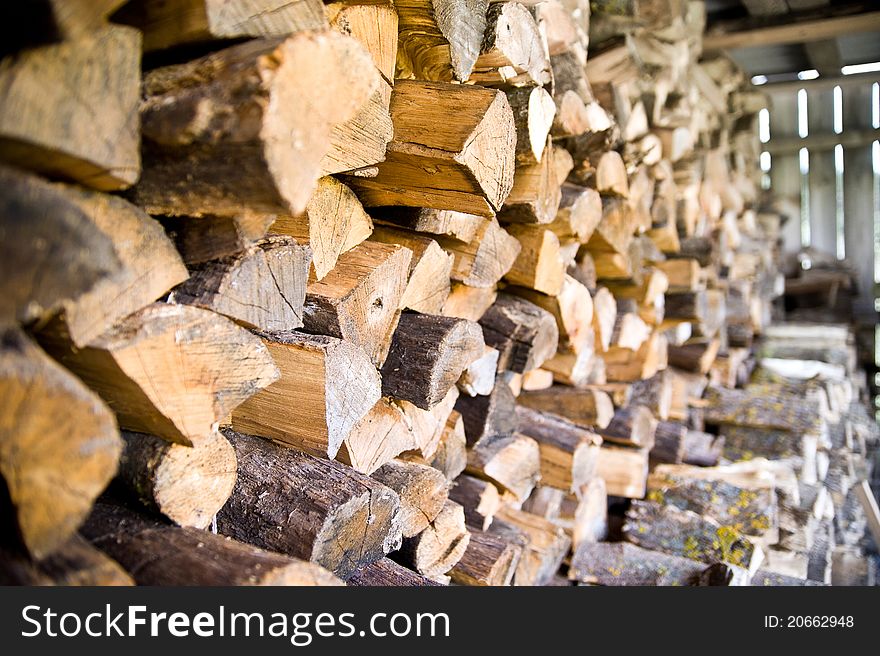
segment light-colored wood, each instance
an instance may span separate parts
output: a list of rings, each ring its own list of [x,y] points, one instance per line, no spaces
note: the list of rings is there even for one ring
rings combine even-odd
[[[508,232],[519,241],[521,248],[517,257],[505,278],[508,282],[554,296],[560,293],[565,276],[566,265],[561,252],[559,239],[554,232],[544,227],[524,224],[514,224],[507,227]]]
[[[176,217],[161,217],[162,225],[175,244],[186,265],[196,265],[236,254],[245,250],[264,237],[277,217],[273,214],[246,212],[232,216]]]
[[[547,226],[551,230],[557,234],[561,242],[572,240],[582,243],[587,243],[602,219],[602,207],[600,194],[592,189],[566,183],[561,186],[561,199],[555,220]]]
[[[565,275],[561,290],[557,296],[550,296],[524,288],[510,288],[510,290],[551,313],[555,318],[559,334],[558,353],[579,353],[586,349],[592,350],[594,339],[592,323],[593,317],[593,301],[586,287],[569,275]]]
[[[212,312],[191,306],[155,303],[129,316],[82,348],[75,348],[70,342],[47,334],[41,335],[42,344],[60,362],[73,371],[100,395],[115,412],[121,426],[130,430],[154,434],[170,441],[190,446],[211,439],[217,423],[241,403],[276,380],[279,374],[268,351],[258,338],[229,320]]]
[[[563,530],[544,518],[508,507],[503,509],[499,514],[500,519],[525,533],[528,542],[516,570],[514,586],[543,585],[558,569],[569,550],[570,540],[565,534]]]
[[[562,385],[555,385],[547,389],[534,391],[523,392],[517,400],[520,404],[532,409],[557,415],[579,426],[587,428],[605,428],[611,421],[614,415],[614,407],[608,394],[600,390],[591,388],[580,389]]]
[[[332,177],[324,177],[319,180],[316,188],[304,212],[297,216],[283,215],[278,217],[269,229],[273,233],[289,235],[310,246],[313,254],[312,261],[316,278],[321,281],[335,265],[340,255],[350,250],[368,238],[373,230],[372,220],[364,210],[354,193],[345,185]]]
[[[596,166],[595,180],[597,189],[600,193],[624,197],[628,197],[629,189],[626,168],[622,158],[616,151],[607,151],[600,158]]]
[[[227,501],[235,484],[237,464],[234,450],[223,435],[217,432],[211,438],[193,447],[174,444],[151,435],[123,431],[124,448],[120,458],[118,477],[138,500],[151,510],[158,512],[178,525],[204,529],[209,527],[214,517]]]
[[[647,450],[608,446],[603,446],[600,451],[597,468],[597,475],[605,480],[608,495],[639,499],[645,497],[649,462]]]
[[[40,8],[49,15],[44,17],[51,26],[59,40],[72,40],[90,33],[106,25],[107,19],[120,5],[124,4],[124,0],[49,0]]]
[[[445,81],[467,81],[478,57],[486,26],[487,0],[398,0],[394,5],[399,17],[399,45],[397,65],[398,71],[395,77]]]
[[[474,240],[480,229],[485,227],[486,219],[476,215],[450,210],[440,210],[428,208],[393,207],[384,207],[373,210],[377,220],[420,232],[449,237],[459,242],[470,243]]]
[[[140,80],[140,33],[132,28],[114,25],[103,27],[72,40],[25,50],[0,62],[0,83],[4,90],[4,100],[0,109],[0,158],[7,162],[51,176],[70,180],[104,191],[124,189],[137,181],[141,168],[137,114]]]
[[[449,491],[449,498],[462,506],[464,510],[467,525],[480,531],[486,531],[491,524],[495,514],[501,507],[501,497],[497,487],[491,482],[468,475],[461,475],[455,481]]]
[[[365,206],[399,205],[454,210],[490,217],[501,207],[513,184],[516,133],[513,114],[503,92],[475,86],[401,80],[396,83],[392,94],[390,110],[394,127],[394,138],[388,145],[385,160],[377,165],[378,175],[373,178],[352,178],[349,183],[354,187]]]
[[[320,280],[309,279],[303,313],[303,326],[306,331],[345,339],[364,350],[376,366],[381,366],[387,354],[400,313],[399,308],[406,286],[412,252],[406,247],[367,241],[340,255],[335,267]]]
[[[377,372],[363,351],[349,342],[326,336],[313,336],[290,332],[264,335],[262,340],[280,371],[279,379],[253,396],[233,411],[231,424],[237,431],[259,435],[327,457],[334,457],[342,444],[357,424],[381,398],[381,383]]]
[[[418,445],[410,421],[399,406],[388,399],[382,398],[353,426],[336,455],[337,459],[362,473],[369,475],[402,453],[416,449]]]
[[[487,86],[500,85],[520,85],[541,87],[551,81],[549,56],[537,23],[527,8],[518,3],[491,3],[486,16],[486,27],[479,56],[469,79],[473,83]]]
[[[198,269],[187,281],[172,292],[169,301],[208,309],[223,315],[248,328],[269,332],[292,330],[302,326],[303,306],[311,261],[310,247],[299,245],[292,237],[272,236],[258,242],[239,254],[209,263]]]
[[[556,107],[550,94],[542,87],[522,87],[506,90],[506,94],[513,113],[517,132],[516,149],[516,162],[522,164],[532,164],[541,162],[556,112]]]
[[[518,240],[499,225],[495,218],[485,219],[468,244],[452,238],[438,236],[437,240],[443,248],[452,254],[454,258],[451,274],[452,279],[472,287],[485,288],[493,288],[500,279],[511,270],[522,248]]]
[[[498,216],[501,222],[549,224],[555,219],[561,198],[560,181],[557,176],[556,158],[553,147],[549,142],[539,163],[518,165],[514,177],[514,184]]]
[[[324,10],[332,27],[358,40],[370,53],[375,64],[388,84],[394,83],[398,43],[398,30],[399,24],[397,12],[391,2],[380,1],[365,3],[336,2],[324,5]]]
[[[597,347],[604,351],[608,350],[610,346],[617,315],[617,304],[615,299],[611,292],[605,287],[599,287],[593,297],[593,326],[596,337]]]
[[[474,476],[491,481],[504,491],[508,492],[517,500],[521,502],[528,497],[540,477],[540,450],[536,441],[524,435],[515,434],[510,436],[487,437],[474,444],[468,453],[468,463],[466,471]]]
[[[406,416],[414,436],[417,449],[425,459],[432,459],[441,442],[450,430],[457,430],[456,426],[450,425],[449,421],[459,396],[458,388],[453,385],[442,400],[429,410],[424,410],[405,400],[396,401]]]
[[[144,35],[143,52],[151,52],[177,46],[232,39],[283,36],[297,31],[326,29],[328,25],[320,0],[306,0],[290,4],[281,0],[234,0],[228,3],[212,0],[138,0],[130,3],[114,15],[114,20],[140,29]]]
[[[439,314],[450,293],[450,278],[454,257],[443,250],[437,242],[429,237],[412,233],[408,231],[378,225],[370,239],[389,244],[398,244],[410,249],[413,253],[406,288],[400,302],[400,309],[407,309],[429,314]]]
[[[346,173],[371,177],[376,174],[375,164],[384,160],[388,143],[393,137],[393,126],[390,110],[392,87],[382,75],[377,75],[378,81],[376,89],[350,120],[335,124],[331,129],[328,148],[321,161],[320,167],[322,175]]]
[[[2,332],[0,351],[0,394],[5,408],[0,419],[0,472],[3,476],[15,527],[6,530],[16,531],[27,552],[37,559],[45,557],[61,547],[74,533],[91,508],[92,503],[114,475],[122,445],[113,415],[104,403],[78,379],[51,359],[23,334],[11,328]]]
[[[460,283],[452,283],[450,293],[445,302],[442,311],[442,315],[478,321],[489,307],[494,303],[497,297],[497,290],[493,287],[473,287]]]
[[[284,39],[261,39],[249,41],[184,64],[155,69],[145,77],[141,115],[145,169],[134,191],[135,202],[154,214],[234,214],[247,210],[296,215],[304,211],[321,175],[323,158],[329,149],[331,128],[354,117],[374,93],[381,78],[368,54],[356,40],[332,31],[322,32],[301,32]]]
[[[530,391],[546,389],[552,385],[554,380],[554,373],[549,370],[540,368],[529,371],[523,374],[522,385],[522,391]]]
[[[403,538],[412,537],[422,532],[434,521],[442,510],[448,498],[448,483],[446,477],[439,471],[429,466],[401,460],[392,460],[373,473],[373,477],[399,494],[401,504],[400,521]]]
[[[462,557],[469,543],[470,535],[466,528],[463,508],[455,502],[447,500],[440,512],[426,529],[414,537],[405,539],[401,550],[396,557],[401,561],[411,566],[417,571],[428,578],[443,583],[449,583],[446,575]]]
[[[462,373],[457,383],[459,390],[471,396],[484,395],[489,395],[494,387],[499,357],[499,353],[496,349],[484,345],[483,355],[472,361]]]
[[[61,313],[57,320],[45,328],[64,335],[77,347],[83,347],[126,316],[154,302],[173,287],[187,279],[188,273],[179,255],[159,224],[135,206],[120,198],[59,185],[54,187],[73,207],[80,209],[88,220],[113,243],[114,251],[122,266],[114,274],[101,280],[85,293],[61,303]]]

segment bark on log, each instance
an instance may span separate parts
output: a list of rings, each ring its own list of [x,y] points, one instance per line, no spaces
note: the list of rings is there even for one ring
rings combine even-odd
[[[467,548],[459,561],[450,571],[451,581],[457,585],[484,586],[506,586],[510,585],[522,554],[522,549],[519,545],[511,543],[498,536],[481,531],[470,531],[470,540]]]
[[[429,587],[441,585],[409,569],[386,557],[376,561],[357,570],[346,580],[347,586],[365,586],[372,587],[381,586],[404,587]]]
[[[184,261],[188,265],[196,265],[233,255],[246,250],[256,242],[263,238],[277,217],[273,214],[247,212],[234,216],[172,217],[160,217],[161,222],[172,239]]]
[[[618,409],[606,427],[597,428],[597,432],[605,441],[627,446],[642,448],[650,451],[654,444],[657,421],[645,407],[637,405]]]
[[[465,521],[468,526],[481,531],[487,530],[501,506],[501,498],[497,487],[491,482],[468,475],[462,475],[455,480],[449,491],[449,498],[463,507],[465,515]]]
[[[135,582],[120,565],[93,546],[78,534],[75,534],[52,554],[39,561],[33,561],[18,553],[0,548],[0,584],[5,585],[49,586],[132,586]]]
[[[559,385],[555,385],[545,390],[522,393],[518,399],[520,404],[533,409],[558,415],[579,426],[587,428],[604,428],[608,426],[614,415],[614,409],[610,397],[605,393],[596,389],[580,389]]]
[[[480,320],[486,344],[499,350],[498,369],[522,373],[540,367],[542,363],[554,354],[557,348],[559,332],[553,316],[545,310],[527,301],[508,294],[499,294],[497,300],[485,313]]]
[[[218,531],[241,541],[317,563],[344,578],[360,567],[381,558],[388,552],[399,548],[401,539],[400,498],[391,489],[338,463],[321,459],[259,438],[227,431],[226,436],[235,448],[238,461],[238,478],[229,501],[217,516]]]
[[[514,411],[516,400],[510,388],[499,375],[492,391],[489,395],[473,397],[460,396],[454,408],[461,414],[468,446],[475,444],[484,438],[490,438],[496,436],[510,436],[516,429],[517,423]]]

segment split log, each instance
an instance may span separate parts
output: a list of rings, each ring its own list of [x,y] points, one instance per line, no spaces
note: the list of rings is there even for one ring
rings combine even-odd
[[[3,60],[0,66],[0,83],[4,90],[4,101],[0,110],[0,159],[49,176],[70,180],[104,191],[124,189],[136,181],[141,171],[137,110],[139,101],[141,36],[137,30],[117,25],[106,25],[72,40],[25,50]],[[98,98],[103,101],[95,104],[81,100]]]
[[[519,241],[503,229],[494,218],[483,220],[472,239],[467,244],[452,238],[438,236],[438,241],[442,247],[454,256],[451,278],[471,287],[482,288],[492,288],[511,268],[519,255],[521,248]]]
[[[608,494],[611,495],[635,499],[644,498],[646,491],[646,482],[649,465],[649,455],[647,450],[621,447],[604,446],[600,449],[596,475],[605,480]]]
[[[524,435],[515,434],[511,436],[488,437],[473,445],[468,454],[468,463],[466,471],[472,475],[492,481],[503,491],[509,492],[517,501],[522,502],[528,497],[540,477],[540,451],[536,441]]]
[[[378,174],[375,178],[351,178],[350,182],[366,207],[397,205],[453,210],[490,217],[500,209],[512,186],[516,135],[512,111],[502,92],[475,86],[401,80],[395,84],[390,109],[394,127],[394,137],[387,147],[386,160],[377,164]]]
[[[690,237],[681,239],[679,249],[671,256],[675,258],[686,258],[696,260],[701,267],[708,267],[713,265],[716,258],[718,257],[717,248],[712,239],[708,237]]]
[[[405,539],[401,548],[393,557],[400,562],[410,566],[429,579],[447,584],[449,580],[446,575],[462,557],[470,541],[470,535],[465,526],[464,512],[461,506],[451,501],[447,500],[439,514],[424,531],[414,537]]]
[[[470,540],[467,548],[459,561],[449,573],[453,582],[457,585],[484,586],[506,586],[510,585],[522,554],[522,549],[519,545],[511,543],[498,536],[481,531],[470,531]]]
[[[559,334],[556,322],[549,312],[523,299],[506,293],[499,294],[497,300],[483,315],[480,320],[486,344],[499,351],[498,369],[522,373],[537,368],[556,352]]]
[[[630,387],[629,395],[633,404],[647,407],[657,419],[664,421],[668,419],[671,405],[673,388],[671,379],[664,370],[647,379],[634,381]]]
[[[232,495],[217,517],[218,531],[241,541],[317,563],[344,578],[360,567],[381,558],[388,552],[399,548],[401,539],[400,498],[391,489],[336,462],[316,458],[299,451],[281,446],[260,438],[227,431],[226,435],[235,449],[238,462],[238,476]]]
[[[129,316],[79,350],[56,336],[41,335],[43,345],[57,360],[80,377],[105,400],[115,412],[121,426],[130,430],[152,434],[188,447],[211,438],[217,423],[244,401],[276,380],[279,374],[269,352],[259,339],[227,319],[209,311],[189,306],[155,303]]]
[[[704,320],[708,312],[708,301],[706,289],[697,291],[691,292],[666,293],[665,297],[665,318],[686,321],[691,321],[698,322]]]
[[[444,474],[449,481],[453,481],[465,470],[467,463],[466,440],[463,421],[461,415],[456,411],[452,411],[449,416],[441,432],[437,447],[427,463]]]
[[[160,221],[175,244],[185,263],[192,266],[234,255],[247,249],[266,236],[267,231],[276,219],[276,215],[262,213],[247,212],[232,216],[222,216],[208,215],[201,217],[160,217]]]
[[[483,337],[479,325],[470,321],[439,316],[407,312],[401,315],[389,352],[381,371],[383,394],[398,399],[406,400],[424,410],[429,410],[443,399],[470,363],[481,357],[484,348]]]
[[[145,77],[142,112],[144,171],[133,193],[136,202],[152,214],[236,214],[247,210],[296,215],[304,211],[321,174],[322,159],[330,146],[330,132],[334,125],[351,119],[374,92],[380,78],[368,54],[354,39],[332,32],[300,32],[286,39],[262,39],[249,41],[184,64],[155,69]]]
[[[516,224],[508,226],[507,231],[518,240],[521,247],[512,266],[505,276],[505,280],[512,284],[530,288],[548,295],[558,295],[561,290],[567,266],[557,235],[552,231],[541,226]]]
[[[411,250],[413,254],[410,264],[407,285],[400,302],[400,308],[428,314],[439,314],[450,292],[450,277],[454,257],[443,250],[435,240],[401,230],[380,226],[375,229],[371,239],[375,241],[391,244],[399,244]]]
[[[57,319],[41,329],[70,340],[76,347],[83,347],[128,315],[152,303],[177,284],[186,280],[188,274],[179,255],[159,224],[133,205],[120,198],[95,192],[82,191],[72,187],[56,186],[57,190],[65,197],[71,205],[80,209],[96,227],[112,241],[117,256],[122,266],[115,274],[99,281],[88,292],[61,303],[62,312]]]
[[[657,267],[667,275],[670,292],[696,291],[700,283],[701,268],[697,260],[689,258],[681,258],[679,259],[672,259],[657,263]]]
[[[568,495],[563,498],[557,523],[563,526],[572,539],[572,547],[575,551],[582,543],[596,543],[602,541],[607,537],[608,529],[608,497],[604,479],[596,477],[580,489],[577,495]]]
[[[424,410],[405,400],[396,401],[396,403],[403,411],[411,428],[415,441],[416,447],[421,453],[424,458],[432,458],[447,427],[447,423],[459,398],[459,393],[457,387],[452,387],[441,401],[428,411]]]
[[[417,79],[447,81],[457,80],[463,82],[467,81],[478,57],[486,26],[487,0],[477,0],[470,2],[459,0],[400,0],[394,4],[399,17],[399,44],[398,59],[399,77],[413,77]]]
[[[556,321],[559,335],[557,352],[566,353],[579,353],[585,349],[592,350],[594,335],[592,326],[593,312],[593,301],[586,287],[567,274],[563,280],[562,288],[557,296],[550,296],[525,288],[509,288],[510,291],[551,313]]]
[[[349,34],[360,42],[370,53],[375,64],[388,84],[394,83],[398,43],[398,32],[399,24],[397,12],[392,4],[383,0],[371,4],[351,3],[344,0],[325,5],[324,9],[331,26],[345,34]]]
[[[198,529],[176,527],[147,518],[119,505],[99,501],[80,532],[96,546],[126,569],[138,585],[163,586],[261,586],[284,585],[307,586],[342,585],[341,581],[319,565],[268,551]]]
[[[52,586],[134,586],[134,581],[121,566],[105,554],[94,547],[78,534],[73,534],[71,538],[50,555],[39,561],[32,561],[23,555],[2,549],[0,561],[0,585]]]
[[[605,441],[623,445],[642,448],[650,451],[654,444],[657,421],[644,406],[635,405],[617,409],[607,426],[597,428],[597,432]]]
[[[6,166],[0,166],[0,252],[0,276],[4,281],[4,293],[0,299],[0,321],[4,324],[18,322],[27,324],[48,319],[67,302],[72,302],[102,282],[124,273],[125,265],[120,261],[110,237],[73,200],[76,196],[64,192],[63,188]]]
[[[571,542],[563,530],[544,518],[511,508],[505,508],[498,515],[499,519],[524,533],[528,541],[518,564],[513,585],[522,586],[543,585],[557,572],[563,560],[568,553]],[[491,527],[496,530],[502,527],[498,526]]]
[[[552,223],[556,216],[561,200],[560,180],[558,176],[553,146],[549,142],[539,162],[532,164],[521,164],[516,167],[513,185],[498,216],[499,221],[510,223],[545,224]]]
[[[411,251],[404,247],[367,241],[340,255],[335,267],[320,280],[309,279],[303,311],[303,326],[305,331],[344,339],[362,348],[376,366],[381,366],[388,352],[400,313],[398,308],[406,287]]]
[[[610,348],[637,351],[651,335],[651,328],[634,312],[619,312],[616,318],[610,342]]]
[[[123,431],[124,448],[121,455],[117,477],[144,506],[166,517],[177,525],[206,529],[229,498],[235,483],[237,465],[233,448],[220,433],[216,433],[208,440],[194,447],[173,444],[152,435]]]
[[[441,511],[448,497],[448,482],[443,473],[429,466],[401,460],[392,460],[374,472],[372,477],[396,492],[400,498],[400,526],[404,538],[413,537],[427,528],[436,518]]]
[[[673,506],[665,506],[652,501],[637,501],[632,501],[623,530],[625,539],[638,546],[707,563],[722,561],[755,572],[765,557],[761,548],[731,526],[723,525],[712,519],[687,510],[681,510]]]
[[[483,355],[471,362],[462,373],[457,383],[459,390],[470,396],[487,395],[491,393],[494,388],[499,354],[497,350],[484,345]]]
[[[449,491],[449,498],[462,506],[464,510],[466,524],[474,529],[481,531],[487,530],[501,506],[501,498],[497,487],[491,482],[468,475],[462,475],[455,480]]]
[[[516,161],[520,164],[534,164],[541,161],[556,111],[552,96],[541,86],[534,87],[523,87],[506,90],[506,94],[514,116],[517,136],[516,143]]]
[[[561,188],[561,197],[558,210],[554,221],[547,226],[551,230],[559,237],[561,242],[572,240],[582,243],[587,243],[602,219],[602,210],[601,197],[598,192],[587,187],[564,183]],[[589,288],[595,288],[595,284],[590,285],[582,281]]]
[[[238,431],[256,434],[332,458],[357,424],[381,397],[381,383],[377,372],[361,349],[346,341],[324,336],[312,336],[290,332],[263,335],[263,341],[280,371],[280,378],[237,407],[232,414],[232,426]]]
[[[382,398],[352,427],[335,457],[356,470],[367,475],[371,474],[400,454],[418,448],[414,431],[409,419],[400,407],[389,399]]]
[[[546,369],[536,369],[524,374],[522,380],[521,391],[531,391],[547,389],[554,383],[554,372]]]
[[[226,316],[247,328],[269,332],[292,330],[302,326],[303,308],[311,258],[311,249],[298,243],[290,237],[272,236],[258,242],[239,254],[203,265],[194,272],[188,280],[170,295],[169,302],[200,307]]]
[[[0,422],[0,472],[4,478],[10,517],[5,520],[5,536],[15,536],[35,559],[43,558],[62,546],[71,536],[88,513],[92,502],[114,475],[122,446],[113,416],[104,403],[74,376],[54,362],[21,333],[12,328],[0,332],[0,393],[4,406],[3,418]]]
[[[486,26],[479,55],[469,79],[473,83],[486,86],[507,85],[540,87],[551,82],[551,75],[549,58],[537,23],[528,9],[519,3],[490,3],[486,18]]]
[[[511,389],[502,378],[498,375],[492,392],[488,395],[472,397],[462,396],[458,399],[455,409],[461,414],[468,446],[472,445],[486,438],[497,436],[510,436],[516,429],[517,424],[514,410],[516,401]]]
[[[610,347],[617,314],[617,303],[611,292],[606,287],[599,287],[593,295],[593,326],[598,344],[602,351],[607,351]]]
[[[600,193],[615,196],[626,198],[629,193],[628,178],[625,165],[620,154],[610,149],[600,157],[596,166],[595,181],[596,188]]]
[[[588,388],[582,389],[559,385],[555,385],[545,390],[533,391],[522,393],[518,400],[520,404],[534,410],[554,414],[564,418],[576,425],[587,428],[599,427],[603,429],[608,426],[614,416],[614,408],[610,397],[600,390]]]
[[[207,0],[137,0],[129,3],[113,16],[113,21],[139,28],[144,34],[143,52],[152,52],[177,46],[199,44],[232,39],[283,36],[297,31],[326,29],[328,25],[321,2],[310,0],[291,4],[280,0],[235,0],[221,4]]]
[[[317,185],[303,213],[296,216],[282,215],[271,225],[270,232],[293,236],[299,243],[308,243],[312,250],[312,261],[316,279],[321,280],[335,267],[340,255],[350,250],[368,238],[374,229],[372,221],[351,189],[335,178],[327,176],[319,179]]]
[[[720,430],[723,441],[723,457],[734,462],[760,457],[770,460],[788,460],[799,466],[801,478],[816,480],[816,457],[818,445],[818,434],[809,432],[805,433],[794,432],[784,429],[773,429],[748,426],[723,425]]]
[[[603,210],[602,219],[596,227],[587,243],[587,247],[594,252],[613,252],[625,255],[635,233],[635,217],[629,206],[624,200],[607,196],[602,198],[602,206]]]
[[[672,586],[695,585],[707,566],[692,559],[643,548],[626,542],[583,544],[574,552],[568,578],[584,583],[608,586]]]
[[[357,570],[346,580],[347,586],[365,586],[372,587],[381,586],[404,587],[427,587],[441,585],[436,582],[426,578],[386,557],[376,561]]]
[[[533,439],[538,443],[540,456],[541,482],[543,486],[550,486],[569,492],[578,493],[596,474],[601,440],[596,434],[549,414],[545,414],[517,404],[516,411],[519,432]]]
[[[487,221],[484,217],[451,210],[440,210],[429,208],[399,207],[378,207],[373,210],[377,220],[412,230],[450,238],[458,242],[469,243],[473,242],[480,229],[486,227]]]
[[[660,370],[667,366],[667,341],[659,331],[654,331],[641,345],[637,351],[612,346],[603,355],[607,380],[615,382],[631,382],[641,379],[651,378]]]
[[[447,316],[479,321],[488,308],[497,300],[497,290],[493,287],[473,287],[460,283],[453,283],[449,294],[443,306],[442,315]]]

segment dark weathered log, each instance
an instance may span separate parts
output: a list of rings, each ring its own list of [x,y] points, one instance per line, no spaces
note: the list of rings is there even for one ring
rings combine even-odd
[[[466,524],[471,527],[480,531],[485,531],[491,524],[495,514],[500,508],[501,501],[498,489],[493,483],[467,475],[461,475],[454,482],[449,492],[449,498],[462,506],[464,510]]]
[[[237,481],[229,501],[217,515],[218,531],[242,541],[318,563],[342,577],[398,548],[401,540],[400,500],[397,494],[386,486],[339,463],[316,458],[296,450],[280,446],[257,437],[226,431],[225,434],[235,448],[238,461]]]
[[[629,395],[633,404],[647,407],[656,418],[665,422],[669,417],[669,413],[672,401],[672,383],[664,370],[647,379],[634,381],[630,387]]]
[[[725,437],[694,430],[686,430],[682,455],[682,463],[699,466],[713,466],[717,465],[722,455],[725,443]]]
[[[707,267],[712,265],[714,260],[717,256],[716,246],[713,240],[708,237],[688,237],[680,240],[680,249],[675,253],[669,255],[674,258],[686,258],[696,260],[701,267]]]
[[[665,311],[664,315],[666,319],[698,322],[703,320],[707,316],[708,310],[707,290],[670,293],[665,294]]]
[[[668,361],[669,365],[685,371],[706,374],[709,370],[716,357],[720,347],[720,342],[716,338],[703,342],[699,342],[677,346],[669,346],[668,351]]]
[[[461,414],[468,446],[472,445],[485,438],[490,438],[496,436],[510,436],[516,429],[517,425],[516,416],[514,411],[516,400],[510,388],[499,375],[492,391],[489,395],[473,397],[460,396],[454,408]]]
[[[413,537],[427,528],[430,522],[434,521],[444,505],[448,496],[448,482],[443,473],[429,466],[400,460],[393,460],[374,472],[372,477],[395,491],[400,498],[400,521],[401,531],[404,538]]]
[[[311,248],[300,245],[292,238],[283,236],[272,236],[256,243],[239,254],[206,264],[196,270],[186,282],[175,290],[169,298],[170,302],[197,306],[222,314],[249,328],[269,332],[292,330],[302,326],[303,308],[311,258]]]
[[[193,447],[174,444],[152,435],[123,431],[122,435],[125,445],[120,459],[117,477],[145,507],[163,515],[176,524],[204,529],[210,525],[213,518],[227,501],[235,484],[237,465],[234,451],[222,434],[216,433],[208,440]]]
[[[569,578],[578,582],[608,586],[673,586],[696,585],[702,572],[706,569],[706,565],[685,557],[667,554],[623,542],[612,543],[602,542],[593,544],[584,543],[574,553],[569,571]]]
[[[659,464],[678,464],[682,462],[686,446],[686,441],[688,430],[684,424],[678,422],[660,421],[657,425],[655,432],[654,444],[650,451],[649,457],[652,465]]]
[[[537,368],[556,352],[559,334],[556,322],[549,312],[521,298],[508,294],[499,294],[497,300],[485,313],[480,320],[486,343],[499,351],[498,370],[508,370],[521,373]]]
[[[428,578],[443,583],[448,583],[449,579],[446,574],[460,560],[466,549],[470,539],[470,535],[465,526],[464,512],[461,506],[452,501],[447,500],[439,514],[424,531],[414,537],[405,539],[401,548],[393,557],[403,563],[407,564]]]
[[[4,494],[7,498],[3,521],[4,542],[19,542],[33,558],[45,557],[63,545],[76,530],[89,510],[92,502],[114,475],[122,445],[113,415],[106,405],[78,379],[47,356],[30,340],[15,329],[0,330],[0,397],[4,406],[0,423],[0,473],[5,481]]]
[[[718,560],[755,572],[763,560],[764,555],[760,547],[734,528],[688,510],[682,510],[674,506],[667,506],[651,501],[632,501],[623,529],[625,539],[639,546],[708,563]]]
[[[555,385],[544,390],[524,392],[518,397],[518,402],[526,407],[560,416],[579,426],[593,429],[607,427],[614,415],[614,409],[610,396],[603,391],[588,388],[582,389],[559,385]]]
[[[230,214],[251,211],[297,215],[304,210],[322,172],[322,160],[330,145],[330,132],[335,125],[351,119],[375,91],[380,77],[368,53],[354,39],[332,31],[316,32],[305,31],[286,38],[254,39],[184,64],[155,69],[146,76],[143,89],[145,100],[141,109],[144,171],[132,195],[149,213],[177,215]]]
[[[555,416],[517,405],[516,412],[519,432],[537,441],[540,449],[541,465],[541,484],[576,493],[596,475],[601,439],[597,434]]]
[[[823,422],[820,408],[801,396],[783,393],[773,394],[766,391],[735,390],[713,387],[708,390],[705,397],[707,402],[704,417],[706,422],[712,424],[723,424],[785,430],[797,433],[816,432],[821,426]]]
[[[649,451],[654,446],[657,421],[646,407],[636,405],[617,409],[613,417],[605,428],[597,428],[597,432],[605,441],[628,446],[643,448]]]
[[[265,550],[199,529],[175,527],[146,517],[117,504],[98,501],[80,532],[98,548],[105,552],[127,570],[138,585],[160,586],[319,585],[343,585],[335,576],[319,565]]]
[[[127,586],[134,585],[134,581],[121,566],[105,554],[94,547],[78,534],[73,534],[71,538],[50,555],[39,561],[34,561],[19,553],[0,548],[0,585],[55,586]]]
[[[508,437],[503,436],[483,438],[469,450],[467,472],[475,476],[487,479],[498,485],[503,491],[507,491],[519,502],[524,501],[529,495],[540,477],[540,450],[535,440],[523,435],[515,434]]]
[[[362,586],[427,587],[442,585],[423,576],[386,557],[369,564],[355,571],[345,582],[350,586]]]
[[[452,582],[458,585],[485,586],[506,586],[510,585],[522,554],[522,548],[517,544],[509,542],[496,535],[472,529],[468,546],[458,563],[450,571]]]
[[[471,321],[434,315],[406,312],[401,316],[393,336],[391,346],[381,371],[383,394],[398,399],[406,400],[418,407],[427,410],[438,404],[455,384],[467,366],[483,354],[484,345],[482,332],[479,325]]]

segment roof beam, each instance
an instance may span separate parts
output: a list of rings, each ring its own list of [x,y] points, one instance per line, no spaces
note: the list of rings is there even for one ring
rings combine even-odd
[[[816,41],[804,44],[807,57],[812,67],[822,75],[836,75],[840,73],[843,63],[838,41],[837,39],[827,39],[820,41]]]
[[[880,11],[868,11],[863,13],[843,16],[815,18],[798,22],[756,28],[726,33],[720,32],[707,33],[704,38],[703,47],[705,52],[738,48],[811,42],[834,38],[846,34],[880,31]]]
[[[846,130],[842,134],[826,133],[820,133],[812,134],[805,138],[791,137],[773,139],[762,145],[762,149],[774,155],[792,154],[797,152],[802,148],[807,148],[811,151],[824,151],[833,150],[836,145],[840,144],[847,148],[866,146],[876,140],[880,139],[880,129]]]
[[[794,80],[783,82],[777,82],[759,86],[759,90],[770,93],[793,91],[803,88],[813,91],[818,91],[830,89],[836,86],[846,87],[851,86],[861,86],[865,84],[880,81],[880,72],[860,73],[862,74],[824,76],[811,80]]]

